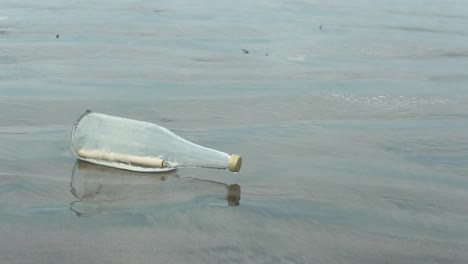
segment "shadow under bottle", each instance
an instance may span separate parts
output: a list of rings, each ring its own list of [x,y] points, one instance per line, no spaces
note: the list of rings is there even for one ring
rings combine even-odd
[[[239,206],[241,189],[239,185],[235,184],[228,185],[224,183],[193,178],[181,177],[174,171],[154,173],[145,173],[129,171],[96,165],[83,161],[77,160],[73,169],[71,179],[71,192],[78,200],[71,203],[70,208],[78,216],[89,216],[99,214],[119,215],[117,214],[151,213],[162,210],[175,210],[191,208],[199,206]]]

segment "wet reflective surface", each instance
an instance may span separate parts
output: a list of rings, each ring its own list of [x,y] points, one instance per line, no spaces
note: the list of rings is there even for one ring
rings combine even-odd
[[[82,161],[77,161],[73,170],[70,184],[72,193],[78,200],[71,203],[70,208],[78,216],[91,216],[97,214],[139,214],[160,213],[165,213],[163,209],[176,210],[196,207],[200,205],[219,206],[239,206],[241,187],[237,184],[229,185],[214,181],[189,178],[180,178],[176,171],[155,173],[141,173],[105,167],[96,165]]]
[[[238,2],[176,1],[104,1],[90,4],[80,1],[23,1],[3,0],[0,4],[0,263],[375,263],[468,263],[468,102],[467,81],[468,5],[462,1],[353,1],[242,1]],[[70,135],[73,122],[85,109],[157,123],[200,145],[243,156],[243,168],[239,174],[207,169],[183,169],[163,174],[138,174],[77,162],[70,149]]]

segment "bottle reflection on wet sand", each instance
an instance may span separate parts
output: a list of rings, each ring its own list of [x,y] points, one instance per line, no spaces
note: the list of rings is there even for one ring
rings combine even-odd
[[[201,206],[239,206],[241,187],[235,183],[230,185],[214,181],[183,177],[179,176],[176,171],[153,173],[142,173],[117,169],[96,165],[83,161],[77,160],[73,169],[71,179],[71,192],[78,200],[71,203],[70,209],[78,216],[88,216],[98,214],[120,214],[145,213],[163,210]]]

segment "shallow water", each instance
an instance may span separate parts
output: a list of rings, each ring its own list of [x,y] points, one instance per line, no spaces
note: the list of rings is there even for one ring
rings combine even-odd
[[[468,4],[463,1],[336,1],[157,1],[101,1],[94,3],[79,1],[26,1],[2,0],[0,6],[0,251],[1,263],[398,263],[468,263],[468,92],[465,87],[468,80]],[[157,123],[198,144],[244,156],[243,169],[236,175],[225,171],[202,169],[183,169],[163,174],[135,174],[77,162],[70,149],[70,132],[75,119],[87,109]]]

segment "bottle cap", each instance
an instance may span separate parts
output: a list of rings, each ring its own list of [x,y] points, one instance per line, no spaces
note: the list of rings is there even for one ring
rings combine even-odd
[[[232,153],[230,160],[229,159],[228,169],[232,172],[239,172],[242,164],[242,159],[239,155],[233,154]]]

